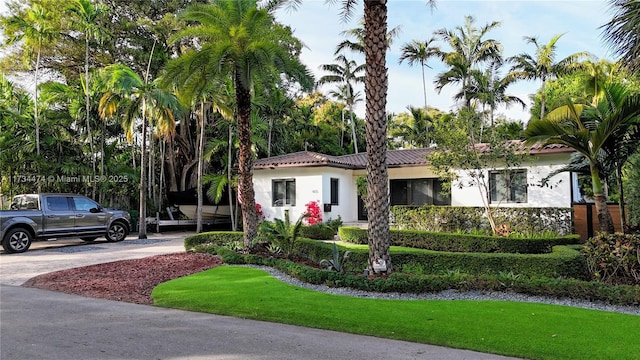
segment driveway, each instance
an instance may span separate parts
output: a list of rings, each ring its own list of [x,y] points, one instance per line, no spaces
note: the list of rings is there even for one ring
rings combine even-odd
[[[97,242],[86,244],[78,240],[69,240],[53,243],[36,243],[34,248],[24,254],[0,254],[0,359],[245,359],[489,359],[513,359],[505,357],[462,350],[286,325],[97,299],[91,299],[67,294],[17,286],[34,275],[80,266],[184,251],[183,240],[186,233],[149,234],[149,239],[137,240],[133,235],[120,243]]]

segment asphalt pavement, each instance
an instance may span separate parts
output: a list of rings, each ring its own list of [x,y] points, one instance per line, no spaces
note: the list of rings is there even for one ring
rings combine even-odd
[[[0,360],[37,359],[73,360],[78,359],[357,359],[514,359],[506,357],[463,350],[287,325],[97,299],[18,286],[28,279],[39,274],[75,267],[184,251],[183,240],[187,233],[165,233],[161,234],[149,234],[149,239],[139,240],[132,236],[120,243],[94,242],[89,244],[73,239],[54,242],[36,243],[28,252],[21,254],[0,254]]]

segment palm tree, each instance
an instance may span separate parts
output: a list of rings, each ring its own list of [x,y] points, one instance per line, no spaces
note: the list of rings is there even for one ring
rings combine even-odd
[[[435,46],[431,46],[432,43],[436,41],[433,37],[428,40],[422,42],[414,39],[412,42],[404,44],[401,49],[401,55],[399,59],[399,64],[406,60],[411,67],[414,63],[418,63],[421,68],[423,87],[424,103],[425,111],[427,108],[427,98],[426,91],[425,72],[424,68],[429,67],[426,63],[429,59],[435,56],[439,56],[440,52],[439,48]]]
[[[389,273],[393,271],[389,249],[390,245],[389,234],[389,213],[387,155],[386,139],[387,135],[387,121],[386,106],[388,86],[388,74],[386,66],[386,52],[388,47],[387,28],[387,0],[370,1],[366,0],[364,4],[365,34],[366,73],[365,84],[366,112],[367,174],[367,199],[366,203],[369,221],[368,236],[369,255],[368,268],[373,274],[375,264],[383,261],[387,264],[384,272]]]
[[[390,132],[392,136],[402,139],[402,143],[398,144],[403,147],[407,145],[414,148],[424,148],[429,146],[431,142],[429,136],[428,136],[433,120],[430,114],[423,108],[419,108],[411,106],[407,106],[408,113],[402,113],[395,117],[395,123]]]
[[[609,22],[602,26],[603,30],[604,40],[608,42],[610,46],[614,51],[614,54],[620,56],[627,68],[634,72],[640,71],[640,40],[638,36],[640,32],[640,2],[633,0],[610,0],[609,2],[614,13],[612,18]]]
[[[58,33],[53,25],[49,16],[43,7],[36,4],[27,10],[23,17],[19,15],[15,15],[4,19],[5,34],[8,34],[7,43],[12,45],[24,39],[24,48],[29,50],[29,56],[33,50],[36,56],[34,72],[35,88],[34,115],[36,139],[36,152],[39,157],[40,153],[40,139],[38,97],[38,91],[40,64],[42,51],[44,47],[55,39]]]
[[[541,80],[542,84],[540,92],[541,94],[541,110],[539,119],[543,119],[545,115],[546,94],[545,90],[547,81],[556,77],[570,72],[581,67],[579,60],[590,55],[586,52],[578,52],[570,55],[558,61],[555,60],[556,56],[556,46],[557,42],[564,34],[555,35],[547,44],[540,45],[536,37],[524,37],[526,42],[532,44],[536,47],[535,55],[524,53],[511,57],[506,61],[515,63],[511,69],[511,73],[519,79],[532,80]]]
[[[15,159],[28,159],[28,155],[33,153],[33,148],[27,139],[34,134],[30,126],[33,121],[33,101],[27,92],[14,86],[14,84],[5,78],[4,74],[0,72],[0,150],[0,168],[5,169],[0,177],[0,180],[9,184],[9,191],[5,192],[11,197],[15,193],[28,191],[28,188],[20,189],[21,184],[15,184],[13,180],[15,174],[21,170],[25,171],[19,167],[26,166],[27,161],[21,161],[23,164],[16,163]],[[6,191],[6,189],[1,189],[1,191]]]
[[[441,90],[443,86],[453,83],[460,83],[462,87],[463,97],[468,110],[471,106],[471,100],[467,95],[467,91],[471,77],[471,70],[480,64],[485,62],[494,63],[502,63],[502,44],[498,41],[494,39],[483,39],[489,32],[499,26],[501,22],[492,22],[485,25],[479,29],[474,26],[475,20],[473,16],[465,16],[465,26],[457,26],[454,30],[442,29],[435,31],[435,35],[450,45],[451,51],[445,53],[440,50],[440,57],[451,69],[437,76],[436,84],[438,84],[437,89]]]
[[[611,215],[606,204],[606,198],[604,194],[602,175],[606,166],[604,162],[607,157],[620,158],[619,147],[611,144],[624,143],[629,139],[630,131],[636,131],[640,123],[640,95],[630,93],[627,87],[619,83],[612,83],[603,85],[602,90],[604,95],[599,102],[586,105],[577,104],[568,99],[567,104],[552,111],[542,120],[531,121],[525,131],[529,144],[540,140],[545,144],[563,144],[572,148],[585,157],[589,164],[595,203],[601,232],[611,233],[614,231]]]
[[[139,239],[146,239],[146,204],[147,176],[146,155],[147,127],[148,121],[159,133],[168,137],[172,135],[175,130],[175,116],[179,109],[179,102],[174,95],[159,88],[157,82],[150,82],[145,81],[128,67],[120,64],[113,64],[103,69],[104,84],[107,90],[99,101],[99,115],[104,119],[116,116],[121,116],[121,122],[128,140],[133,142],[133,135],[137,120],[142,119],[140,175],[140,200]]]
[[[239,193],[241,194],[244,231],[244,246],[247,251],[257,233],[257,217],[256,213],[252,171],[253,159],[251,133],[252,94],[251,90],[254,79],[262,74],[278,72],[286,74],[300,81],[304,88],[312,86],[312,79],[307,70],[291,52],[287,42],[292,38],[285,38],[285,32],[275,21],[270,11],[275,10],[277,4],[268,3],[266,8],[258,8],[257,0],[239,0],[235,1],[215,0],[210,4],[189,6],[180,16],[191,24],[175,36],[175,40],[191,38],[198,41],[198,48],[183,54],[198,70],[202,65],[212,69],[211,73],[221,77],[229,76],[233,78],[235,90],[235,103],[240,145],[239,164]]]
[[[85,110],[88,139],[90,146],[93,175],[95,179],[96,173],[96,163],[94,147],[91,128],[90,113],[91,113],[90,94],[89,61],[90,41],[99,39],[102,33],[101,29],[96,25],[97,21],[106,8],[105,4],[92,4],[91,0],[76,0],[68,7],[68,11],[72,14],[72,20],[84,35],[85,45],[84,83],[85,101]],[[101,174],[103,174],[104,168],[104,148],[102,148],[101,155]],[[93,181],[93,198],[96,198],[96,190],[97,182]]]
[[[353,111],[351,110],[355,104],[362,101],[362,93],[359,91],[354,92],[354,88],[346,84],[336,86],[338,88],[334,90],[330,90],[328,94],[333,97],[337,101],[347,106],[342,109],[341,119],[342,118],[340,139],[339,144],[341,148],[343,146],[344,128],[344,112],[345,110],[349,111],[349,115],[352,134],[352,140],[354,143],[354,149],[357,154],[357,139],[355,121]]]
[[[497,106],[503,104],[508,107],[514,104],[519,104],[523,109],[527,106],[524,101],[515,95],[507,94],[507,88],[519,79],[511,74],[501,77],[497,74],[497,66],[490,66],[487,70],[483,71],[476,70],[472,71],[472,75],[466,95],[471,99],[476,99],[485,106],[489,106],[489,116],[490,126],[494,126],[494,117]],[[464,96],[461,92],[455,96],[458,100]]]
[[[349,39],[344,40],[337,45],[334,55],[341,53],[345,50],[349,50],[364,55],[365,53],[365,24],[363,19],[359,23],[359,27],[342,31],[340,34],[348,38],[354,38],[355,42]],[[387,43],[389,48],[392,44],[394,38],[398,37],[401,31],[401,26],[397,26],[387,32]],[[343,5],[347,6],[348,1],[343,1]]]
[[[320,85],[328,83],[339,83],[340,91],[350,112],[350,119],[354,151],[357,155],[358,150],[354,119],[353,118],[353,107],[357,99],[357,93],[353,93],[353,84],[364,82],[364,76],[360,75],[365,71],[365,64],[358,65],[354,60],[349,60],[343,55],[338,55],[335,59],[337,63],[333,64],[324,64],[319,67],[324,71],[330,73],[330,75],[326,75],[320,78],[317,83]]]

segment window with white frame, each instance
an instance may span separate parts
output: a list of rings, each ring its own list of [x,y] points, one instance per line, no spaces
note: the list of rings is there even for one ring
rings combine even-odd
[[[272,204],[274,207],[285,206],[295,206],[296,190],[296,186],[295,179],[280,179],[272,181]]]
[[[490,199],[491,203],[505,202],[512,203],[527,203],[527,171],[522,169],[518,170],[513,170],[493,171],[489,173]]]

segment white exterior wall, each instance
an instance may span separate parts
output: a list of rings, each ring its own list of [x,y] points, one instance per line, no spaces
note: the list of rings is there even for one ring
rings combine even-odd
[[[260,169],[254,171],[254,186],[256,202],[261,205],[266,220],[272,220],[276,218],[284,219],[284,210],[289,210],[290,221],[295,222],[306,210],[306,204],[312,201],[319,201],[320,208],[323,220],[336,219],[340,216],[344,221],[350,221],[357,212],[356,192],[351,170],[347,170],[325,167],[307,167],[305,168],[289,168],[268,170]],[[277,179],[296,179],[296,206],[272,207],[272,181]],[[330,212],[325,213],[323,204],[330,203],[330,178],[339,178],[339,205],[332,205]]]
[[[548,185],[541,187],[541,180],[553,171],[562,168],[567,161],[565,156],[561,157],[548,157],[543,159],[539,159],[535,165],[529,165],[516,168],[512,168],[512,170],[523,169],[527,169],[527,181],[528,185],[527,194],[527,202],[523,203],[515,203],[503,202],[491,205],[503,207],[558,207],[569,208],[572,206],[571,191],[571,180],[569,172],[564,172],[556,175],[549,179]],[[462,171],[458,171],[458,175],[461,180],[455,182],[452,187],[452,206],[470,206],[483,207],[482,197],[487,195],[480,192],[477,186],[468,186],[470,178]],[[484,171],[485,179],[488,179],[488,171]],[[458,186],[460,183],[465,185],[461,188]]]
[[[289,210],[291,221],[296,221],[298,217],[306,211],[306,204],[311,201],[320,201],[320,205],[323,221],[340,217],[344,223],[357,222],[357,177],[367,175],[364,170],[352,170],[329,167],[303,167],[298,168],[260,169],[254,171],[254,186],[256,202],[261,205],[266,219],[284,218],[284,211]],[[503,202],[498,205],[504,207],[571,207],[571,178],[568,172],[558,174],[550,178],[548,186],[540,187],[540,181],[551,172],[564,166],[568,161],[568,154],[563,155],[538,157],[536,165],[525,164],[518,169],[527,169],[528,186],[527,203],[511,203]],[[296,179],[296,206],[272,207],[272,182],[276,179]],[[452,206],[483,206],[482,196],[477,187],[464,186],[460,188],[454,184],[451,194]],[[417,167],[389,168],[389,179],[438,178],[434,172],[425,166]],[[332,205],[330,212],[325,213],[323,204],[330,203],[330,178],[339,178],[339,205]]]

